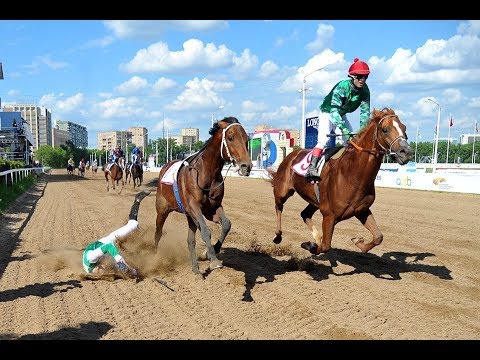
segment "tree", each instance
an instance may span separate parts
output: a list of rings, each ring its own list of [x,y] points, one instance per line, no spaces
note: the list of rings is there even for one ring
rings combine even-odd
[[[41,145],[35,153],[35,159],[39,161],[39,162],[43,162],[43,165],[49,166],[53,168],[59,168],[66,167],[66,165],[68,158],[67,152],[61,148],[54,148],[48,145]]]

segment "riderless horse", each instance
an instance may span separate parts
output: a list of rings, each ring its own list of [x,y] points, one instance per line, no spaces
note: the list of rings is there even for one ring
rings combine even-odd
[[[296,191],[308,204],[301,213],[301,217],[311,232],[315,242],[303,242],[300,246],[314,254],[319,254],[330,250],[335,225],[339,222],[353,217],[357,218],[372,235],[372,241],[366,243],[363,238],[358,237],[352,238],[353,243],[365,253],[382,242],[383,236],[370,209],[375,199],[375,189],[374,182],[385,154],[401,165],[405,164],[412,158],[412,151],[407,141],[406,127],[392,109],[385,108],[381,110],[374,109],[368,124],[349,143],[347,147],[334,148],[341,151],[336,159],[332,158],[326,162],[321,170],[319,184],[313,184],[301,174],[301,162],[310,154],[311,150],[297,149],[286,156],[276,171],[270,169],[269,173],[274,195],[276,214],[276,227],[274,243],[279,244],[282,240],[281,216],[284,204]],[[313,223],[312,216],[319,209],[323,217],[321,231]],[[302,168],[306,170],[308,164]]]
[[[215,123],[209,132],[211,136],[200,150],[185,160],[174,160],[168,163],[161,169],[157,186],[156,205],[157,216],[156,220],[155,247],[157,248],[162,235],[163,226],[170,212],[174,211],[186,214],[188,225],[187,241],[194,273],[204,278],[200,271],[195,250],[195,236],[197,229],[200,229],[201,236],[206,245],[206,250],[201,259],[210,259],[210,270],[222,267],[222,263],[217,257],[224,241],[231,228],[231,222],[226,216],[222,204],[224,193],[224,179],[221,172],[225,162],[231,162],[238,167],[238,173],[242,176],[249,176],[252,166],[248,148],[248,136],[245,130],[236,118],[228,117]],[[221,235],[213,247],[211,241],[211,231],[204,220],[208,220],[221,225]]]

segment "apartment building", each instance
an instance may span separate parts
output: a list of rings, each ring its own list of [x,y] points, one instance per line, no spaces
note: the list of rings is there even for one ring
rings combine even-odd
[[[56,128],[60,130],[67,131],[69,135],[70,139],[75,146],[79,148],[88,148],[88,132],[86,127],[66,120],[56,120]],[[53,145],[56,146],[58,145]]]
[[[132,133],[131,134],[131,143],[136,146],[140,147],[144,150],[148,144],[148,132],[146,128],[144,127],[132,127],[127,130]]]
[[[51,111],[44,107],[40,107],[35,104],[30,104],[26,103],[24,104],[17,104],[9,106],[5,106],[3,109],[4,112],[21,112],[22,117],[29,127],[33,138],[33,151],[37,150],[42,145],[47,145],[52,146],[52,126]]]

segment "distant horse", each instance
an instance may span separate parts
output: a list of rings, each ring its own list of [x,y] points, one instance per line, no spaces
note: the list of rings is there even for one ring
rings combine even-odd
[[[74,166],[70,164],[67,164],[67,171],[69,175],[73,175],[74,173]]]
[[[136,186],[141,186],[141,185],[143,181],[143,170],[142,166],[137,163],[133,163],[133,165],[131,162],[127,163],[125,173],[126,171],[126,182],[130,183],[130,180],[133,179],[133,182],[134,190]]]
[[[211,136],[205,143],[201,150],[184,160],[175,160],[168,163],[161,169],[157,186],[156,205],[157,212],[155,238],[155,248],[157,248],[162,235],[163,226],[170,212],[174,211],[185,213],[189,225],[187,240],[191,258],[193,272],[203,277],[200,271],[195,249],[195,234],[199,227],[201,236],[206,245],[206,250],[202,258],[210,261],[210,270],[222,267],[222,263],[216,256],[220,251],[222,244],[231,228],[231,221],[226,217],[222,204],[224,193],[224,181],[221,172],[226,160],[238,166],[238,173],[242,176],[249,176],[252,166],[248,148],[248,135],[236,118],[228,117],[215,123],[209,132]],[[206,223],[205,219],[220,224],[222,228],[220,236],[213,248],[211,242],[211,232]],[[171,182],[161,181],[168,169],[174,168],[180,164],[177,177],[172,177]]]
[[[117,194],[119,194],[122,192],[124,184],[123,175],[123,171],[121,167],[116,163],[113,163],[110,168],[109,170],[106,163],[104,169],[104,171],[105,176],[107,183],[107,193],[109,190],[109,181],[110,181],[112,185],[112,189],[115,190],[115,182],[117,182],[121,180],[121,187]]]
[[[370,208],[375,199],[375,190],[374,183],[385,153],[402,166],[412,158],[412,151],[407,141],[406,127],[392,109],[385,108],[381,110],[374,110],[367,126],[351,140],[343,153],[336,159],[331,159],[326,162],[321,171],[319,184],[312,184],[303,176],[298,174],[292,170],[292,166],[298,163],[308,155],[310,150],[297,149],[285,157],[276,171],[269,169],[270,181],[273,187],[276,213],[276,235],[273,242],[279,244],[282,240],[281,217],[284,204],[296,191],[308,204],[300,214],[303,220],[311,232],[315,242],[304,242],[300,245],[313,254],[317,254],[329,251],[335,225],[339,222],[353,217],[357,218],[373,236],[373,240],[366,244],[363,238],[352,238],[353,243],[365,253],[381,243],[383,239],[383,235],[377,225]],[[323,218],[321,233],[313,223],[312,216],[319,208]]]
[[[79,165],[78,170],[78,174],[83,177],[85,176],[85,168],[86,166],[84,162],[80,162]]]

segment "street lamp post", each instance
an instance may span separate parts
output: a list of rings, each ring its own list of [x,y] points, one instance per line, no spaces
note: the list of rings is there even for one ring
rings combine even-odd
[[[305,91],[310,90],[312,90],[311,86],[310,88],[306,89],[305,84],[306,86],[306,78],[310,75],[314,73],[323,69],[324,67],[315,70],[303,76],[302,89],[299,90],[299,92],[302,92],[302,109],[301,130],[302,128],[300,137],[301,135],[300,147],[305,148],[306,133],[305,114]]]
[[[438,155],[438,144],[439,132],[440,118],[441,108],[440,104],[433,100],[429,98],[427,98],[426,101],[429,101],[437,105],[438,109],[437,117],[436,132],[435,142],[434,149],[434,166],[432,171],[435,172],[436,170],[437,161]]]
[[[214,122],[214,112],[212,112],[211,121],[211,125],[213,128]],[[224,105],[221,105],[216,109],[220,110],[224,108]]]

